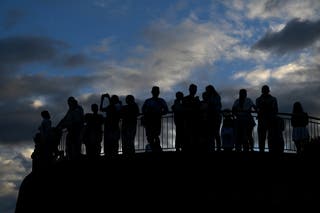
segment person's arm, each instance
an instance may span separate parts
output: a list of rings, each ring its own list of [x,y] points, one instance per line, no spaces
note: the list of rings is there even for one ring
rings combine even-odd
[[[237,107],[238,103],[238,99],[233,103],[232,110],[232,114],[236,116],[238,115],[238,111]]]
[[[69,116],[70,110],[68,110],[68,111],[65,115],[59,122],[56,126],[56,128],[61,129],[61,130],[67,127],[67,117]]]
[[[257,107],[256,106],[251,99],[249,99],[250,103],[250,109],[249,107],[250,114],[253,110],[253,112],[257,112]]]
[[[162,100],[162,106],[163,104],[162,108],[163,106],[162,115],[163,115],[167,114],[169,111],[166,101],[163,99]]]
[[[101,95],[100,106],[100,111],[106,112],[104,111],[106,111],[106,107],[103,107],[104,99],[107,98],[108,98],[109,103],[110,101],[110,97],[108,93],[104,94]]]

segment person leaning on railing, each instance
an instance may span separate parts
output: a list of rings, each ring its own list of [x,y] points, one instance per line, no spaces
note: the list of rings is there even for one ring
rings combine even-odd
[[[270,92],[269,86],[265,85],[264,85],[261,90],[261,94],[256,100],[256,104],[258,116],[258,131],[259,151],[264,153],[265,149],[265,142],[268,135],[268,145],[269,151],[272,150],[273,146],[274,138],[271,138],[274,136],[275,128],[274,123],[278,122],[277,121],[278,106],[277,99],[277,98],[271,95]]]
[[[297,154],[300,155],[303,150],[303,146],[309,139],[309,133],[307,127],[309,120],[308,114],[304,111],[301,103],[296,101],[293,105],[293,107],[291,119],[291,124],[293,128],[292,135],[292,139],[294,142],[297,150]]]
[[[152,92],[152,97],[145,100],[145,101],[142,107],[142,111],[144,118],[144,123],[146,132],[146,136],[149,144],[151,148],[152,152],[161,152],[162,148],[160,144],[160,138],[159,138],[161,131],[161,120],[162,116],[168,113],[168,107],[166,101],[162,98],[159,97],[160,92],[160,88],[157,86],[153,86],[152,89],[151,94]]]

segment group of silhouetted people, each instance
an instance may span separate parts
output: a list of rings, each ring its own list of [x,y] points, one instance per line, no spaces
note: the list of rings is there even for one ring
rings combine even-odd
[[[41,112],[42,120],[39,131],[34,137],[35,149],[32,155],[33,160],[38,161],[49,162],[61,156],[63,152],[58,149],[63,128],[67,130],[66,141],[66,159],[78,159],[82,156],[81,151],[82,144],[85,144],[87,158],[95,159],[100,156],[103,141],[105,157],[113,157],[118,155],[120,137],[122,142],[122,153],[128,157],[135,153],[135,140],[138,116],[142,113],[141,122],[145,128],[148,145],[151,152],[162,152],[160,140],[162,116],[169,112],[167,102],[160,96],[160,90],[159,86],[154,86],[151,91],[152,97],[145,100],[141,108],[141,113],[133,95],[127,95],[125,99],[126,105],[122,103],[117,95],[101,94],[100,106],[95,103],[91,105],[91,112],[85,114],[83,108],[74,97],[67,98],[68,110],[56,127],[52,127],[49,112],[45,110]],[[254,151],[253,129],[256,125],[255,120],[251,113],[256,112],[258,122],[257,126],[259,151],[264,153],[267,139],[269,152],[281,154],[284,150],[284,140],[282,134],[285,128],[283,119],[278,116],[278,106],[277,99],[271,95],[269,87],[265,84],[261,90],[261,94],[254,103],[247,95],[247,89],[240,89],[239,96],[234,102],[231,109],[227,108],[222,109],[221,98],[213,85],[207,85],[200,99],[197,95],[197,85],[191,84],[189,88],[189,94],[185,95],[180,91],[176,92],[174,103],[171,107],[175,126],[175,145],[176,151],[187,152],[193,152],[236,151],[241,152]],[[293,104],[291,124],[293,128],[292,138],[297,148],[297,153],[301,153],[304,143],[309,140],[308,126],[308,114],[304,112],[300,101]],[[105,117],[98,112],[105,112]]]

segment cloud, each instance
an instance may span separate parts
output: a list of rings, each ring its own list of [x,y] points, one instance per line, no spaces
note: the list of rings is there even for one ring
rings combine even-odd
[[[28,156],[25,155],[27,150],[29,150],[28,145],[18,146],[10,145],[12,144],[6,145],[0,144],[0,204],[0,212],[6,212],[8,213],[14,211],[18,193],[19,188],[22,180],[31,170],[31,165],[32,167],[30,156],[31,152],[28,152]]]
[[[270,81],[269,80],[271,76],[271,71],[268,69],[258,69],[250,72],[245,72],[247,71],[242,72],[238,72],[232,76],[232,79],[236,80],[242,78],[251,85],[253,86],[257,86],[262,84],[264,82]]]
[[[265,19],[273,18],[288,19],[298,18],[309,19],[319,19],[319,15],[320,3],[318,0],[303,0],[305,1],[297,0],[262,0],[258,1],[252,0],[242,5],[242,7],[237,7],[240,9],[245,9],[248,18],[252,19],[256,18]]]
[[[87,76],[55,77],[38,74],[40,75],[35,75],[7,76],[1,78],[3,83],[0,86],[0,112],[1,118],[6,122],[1,122],[0,127],[0,141],[3,143],[17,142],[32,139],[33,135],[39,124],[40,120],[40,111],[44,109],[48,109],[56,119],[61,119],[67,108],[66,101],[67,98],[72,95],[76,97],[81,95],[81,89],[92,87],[95,83],[97,76]],[[39,100],[43,101],[41,106],[34,108],[34,103]]]
[[[0,70],[3,74],[4,71],[15,70],[21,65],[24,64],[36,62],[47,62],[52,59],[56,57],[60,51],[61,48],[66,48],[67,44],[61,41],[60,41],[46,37],[36,36],[14,36],[10,37],[0,38]]]
[[[320,20],[316,21],[303,20],[299,19],[294,19],[289,21],[283,29],[277,32],[269,32],[262,38],[258,42],[253,45],[253,49],[264,50],[270,51],[281,54],[287,53],[299,50],[313,45],[316,41],[320,39]]]
[[[5,56],[9,59],[6,64],[24,64],[33,62],[44,63],[59,59],[60,66],[71,67],[83,67],[83,64],[91,64],[93,70],[87,75],[65,77],[57,75],[36,74],[28,75],[19,74],[14,76],[4,75],[0,77],[3,84],[0,85],[0,110],[6,113],[2,116],[7,122],[0,125],[3,130],[0,135],[0,141],[5,142],[13,141],[17,142],[30,139],[40,120],[39,111],[48,107],[52,113],[62,114],[66,111],[65,100],[70,95],[79,96],[84,93],[97,94],[104,92],[121,95],[133,94],[137,97],[150,97],[150,90],[153,85],[160,86],[162,94],[174,91],[176,85],[182,82],[186,82],[198,67],[211,66],[215,61],[220,59],[238,40],[221,32],[217,27],[209,22],[199,22],[194,15],[174,24],[161,20],[155,21],[146,28],[143,35],[146,43],[138,44],[138,52],[134,52],[123,61],[95,61],[95,63],[84,55],[80,53],[69,54],[66,49],[69,45],[64,42],[49,38],[39,37],[17,37],[2,39],[2,46],[9,48],[9,42],[18,47],[10,49],[14,54],[20,50],[26,53],[18,53],[16,58],[0,54],[0,60],[5,61]],[[8,130],[13,127],[20,134],[14,134]],[[198,73],[197,78],[206,78]]]
[[[70,45],[63,41],[43,36],[36,36],[24,35],[22,36],[15,36],[0,38],[0,71],[2,74],[6,73],[6,74],[18,71],[22,65],[26,65],[34,63],[54,65],[65,68],[75,68],[81,66],[92,65],[95,61],[94,59],[82,53],[71,53],[70,49]]]
[[[303,57],[286,64],[271,68],[259,68],[249,71],[236,72],[231,78],[235,80],[245,80],[247,88],[255,88],[256,94],[258,95],[260,91],[260,87],[266,83],[270,86],[272,94],[278,98],[279,108],[280,111],[290,113],[292,110],[292,104],[296,101],[300,101],[304,106],[306,111],[310,113],[313,116],[320,116],[318,108],[320,101],[314,96],[320,88],[320,72],[319,74],[320,65],[316,63],[309,63],[312,59],[307,60]]]
[[[162,20],[154,23],[145,31],[145,37],[152,49],[152,50],[144,60],[148,63],[144,65],[148,69],[147,75],[150,75],[149,79],[154,79],[155,83],[159,84],[164,88],[170,89],[174,85],[189,78],[195,68],[213,64],[214,62],[222,57],[225,51],[238,42],[237,40],[220,31],[217,27],[209,22],[205,23],[199,23],[197,19],[193,16],[188,18],[176,25],[172,25]]]

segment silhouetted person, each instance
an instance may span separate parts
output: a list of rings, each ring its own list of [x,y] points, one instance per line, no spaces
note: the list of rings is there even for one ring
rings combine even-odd
[[[160,90],[161,89],[157,86],[153,86],[152,89],[151,94],[152,92],[152,97],[148,99],[146,99],[142,107],[142,111],[145,121],[145,127],[147,140],[153,152],[158,152],[162,151],[162,150],[160,143],[160,138],[159,138],[161,131],[161,127],[162,115],[164,115],[168,113],[168,108],[167,104],[165,100],[161,98],[159,98]]]
[[[270,94],[270,90],[268,86],[264,85],[261,90],[262,93],[261,96],[256,99],[256,104],[258,116],[258,131],[259,149],[260,153],[265,151],[265,142],[267,135],[268,137],[268,149],[272,149],[273,138],[272,137],[274,129],[274,124],[276,123],[278,110],[278,106],[277,99],[271,95]]]
[[[139,108],[137,104],[133,95],[127,95],[125,100],[127,104],[123,106],[121,110],[122,125],[121,127],[122,147],[122,151],[125,156],[130,156],[134,154],[135,152],[135,139],[137,127],[137,117],[139,114]]]
[[[294,142],[296,147],[296,151],[299,156],[303,150],[303,145],[307,143],[309,140],[309,132],[307,128],[307,126],[309,122],[309,118],[308,114],[304,111],[301,103],[296,101],[293,105],[291,120],[291,124],[293,128],[292,135],[292,139]]]
[[[190,84],[189,89],[189,95],[188,95],[184,97],[182,102],[184,110],[185,124],[184,132],[185,136],[185,143],[183,147],[183,151],[187,151],[188,152],[193,151],[194,147],[196,147],[199,139],[199,135],[200,109],[200,100],[198,96],[196,96],[197,90],[197,86],[194,84]]]
[[[279,116],[277,116],[275,125],[274,134],[273,139],[274,137],[274,141],[272,149],[270,151],[271,153],[276,155],[277,156],[281,155],[284,151],[284,143],[283,132],[285,129],[285,124],[283,118],[282,118]]]
[[[199,130],[199,139],[198,143],[194,148],[198,151],[202,152],[206,151],[210,151],[210,131],[212,131],[212,129],[210,127],[212,120],[210,120],[210,97],[208,93],[207,92],[203,92],[202,95],[202,99],[200,102],[200,107],[199,116],[200,114],[199,125],[200,129]]]
[[[48,111],[46,110],[45,110],[41,112],[41,116],[43,120],[42,121],[40,127],[39,125],[39,129],[41,136],[42,138],[43,136],[44,140],[48,140],[49,139],[52,126],[51,117]]]
[[[66,155],[68,159],[77,159],[81,157],[81,145],[82,147],[81,135],[83,130],[84,120],[84,112],[82,106],[79,105],[77,100],[74,97],[70,96],[67,101],[69,108],[66,114],[62,120],[61,120],[57,126],[58,128],[62,129],[66,128],[67,130],[66,143]]]
[[[210,151],[215,151],[215,147],[217,151],[221,151],[221,139],[220,130],[222,119],[221,110],[222,106],[221,102],[221,98],[219,94],[216,90],[213,85],[209,85],[205,88],[207,95],[208,93],[209,105],[209,116],[208,114],[209,120],[209,147]]]
[[[108,94],[102,94],[101,99],[100,110],[106,112],[105,122],[104,123],[104,153],[106,157],[113,157],[117,155],[118,155],[119,146],[120,134],[120,128],[119,124],[120,120],[120,113],[122,105],[117,95],[112,95],[110,98]],[[109,100],[109,105],[106,107],[102,107],[103,99],[107,97]]]
[[[235,118],[230,109],[224,109],[222,113],[223,117],[223,121],[221,131],[222,147],[224,151],[231,151],[234,149],[235,141]]]
[[[50,118],[52,118],[47,110],[45,110],[41,112],[42,121],[41,124],[38,129],[39,131],[34,137],[35,148],[31,156],[33,160],[33,170],[36,170],[45,168],[49,166],[52,160],[52,155],[50,147],[51,140],[50,136],[51,136],[51,128],[52,123]]]
[[[251,114],[251,111],[256,109],[256,107],[250,98],[247,97],[247,91],[244,89],[240,89],[239,94],[239,98],[235,100],[235,101],[232,108],[233,113],[236,117],[236,138],[235,145],[236,151],[249,151],[249,147],[252,152],[253,150],[254,145],[253,136],[253,128],[255,124],[253,117]]]
[[[184,110],[182,102],[183,100],[184,95],[181,91],[177,91],[179,92],[176,92],[176,99],[175,97],[174,103],[171,108],[173,112],[174,117],[174,121],[176,129],[175,144],[176,151],[178,152],[182,150],[184,145]]]
[[[91,159],[96,159],[100,156],[101,150],[101,145],[103,133],[103,129],[102,131],[104,119],[102,115],[98,113],[99,108],[97,104],[93,104],[92,103],[91,108],[92,113],[86,113],[84,119],[85,125],[84,136],[83,138],[86,149],[86,155]]]
[[[57,159],[62,157],[64,151],[59,151],[58,146],[60,145],[61,135],[62,137],[62,132],[59,128],[55,127],[52,127],[51,117],[49,111],[45,110],[40,113],[43,119],[43,120],[40,127],[39,126],[39,131],[41,135],[43,141],[45,141],[46,151],[47,154],[51,161],[52,160],[57,160]]]

